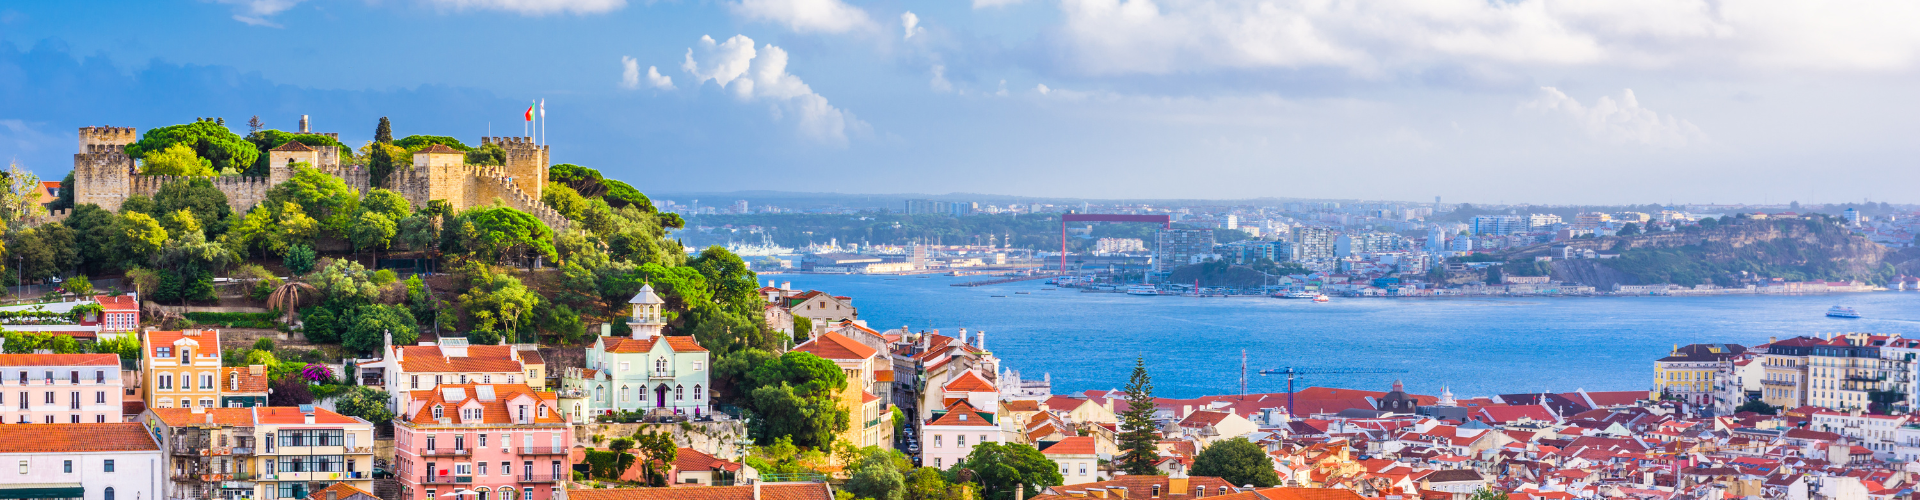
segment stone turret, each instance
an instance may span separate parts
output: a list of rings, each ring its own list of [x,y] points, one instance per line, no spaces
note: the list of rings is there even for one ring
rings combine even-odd
[[[645,340],[661,335],[665,324],[661,311],[664,301],[655,293],[650,284],[645,284],[635,297],[628,302],[632,305],[632,312],[627,324],[632,332],[631,336],[635,339]]]
[[[321,165],[319,152],[313,148],[297,141],[289,141],[269,151],[269,185],[276,185],[291,179],[293,169],[291,165],[296,162],[303,162],[314,168],[319,168]]]
[[[506,154],[504,165],[505,174],[512,179],[512,183],[535,200],[540,199],[547,180],[549,161],[549,150],[547,145],[535,144],[530,138],[514,137],[482,137],[482,144],[498,144]]]
[[[125,146],[137,141],[137,132],[133,127],[80,127],[78,134],[78,152],[74,158],[74,196],[76,204],[94,204],[110,211],[117,211],[124,199],[132,193],[131,178],[135,172],[135,161],[124,152]]]

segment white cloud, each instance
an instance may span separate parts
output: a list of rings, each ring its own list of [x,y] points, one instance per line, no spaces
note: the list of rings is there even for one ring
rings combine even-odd
[[[754,41],[743,35],[737,35],[722,43],[717,43],[709,36],[703,36],[697,46],[689,49],[682,68],[695,78],[696,87],[711,79],[719,86],[732,91],[736,98],[744,102],[768,101],[775,119],[783,119],[788,113],[796,116],[798,131],[808,139],[825,144],[843,147],[847,145],[849,134],[860,135],[870,131],[870,126],[847,112],[831,105],[826,98],[816,93],[798,77],[787,72],[788,54],[784,49],[768,44],[755,51]]]
[[[991,8],[1019,4],[1026,0],[972,0],[972,7],[976,9]]]
[[[621,87],[630,90],[639,88],[639,72],[636,59],[628,56],[622,56],[621,61],[623,68],[621,83]]]
[[[931,67],[932,78],[930,82],[930,86],[933,91],[942,93],[952,91],[953,87],[952,83],[944,77],[945,69],[944,65],[936,64]]]
[[[608,12],[625,7],[627,0],[422,0],[436,6],[458,10],[495,10],[535,16],[563,13],[572,14],[594,14]]]
[[[1036,91],[1043,95],[1051,94],[1051,89],[1044,84],[1037,84]]]
[[[1583,129],[1591,137],[1613,143],[1631,143],[1677,147],[1705,141],[1706,137],[1698,127],[1686,120],[1669,115],[1663,116],[1653,110],[1642,107],[1631,89],[1625,89],[1618,100],[1608,96],[1602,96],[1589,107],[1553,87],[1541,87],[1541,95],[1538,99],[1522,104],[1520,108],[1550,115],[1558,115],[1570,120]]]
[[[652,87],[662,90],[674,90],[675,88],[670,77],[660,74],[656,66],[649,66],[647,73],[647,80]]]
[[[1008,91],[1006,83],[1008,83],[1003,79],[999,81],[998,90],[994,95],[1003,97],[1008,95]]]
[[[304,0],[215,0],[219,3],[237,6],[236,12],[231,18],[249,25],[278,28],[282,26],[269,20],[271,16],[292,8]]]
[[[1647,69],[1790,69],[1895,70],[1913,68],[1920,59],[1920,30],[1910,30],[1910,19],[1920,18],[1920,2],[1813,3],[1794,0],[1717,1],[1713,0],[1390,0],[1356,1],[1300,0],[1059,0],[1065,18],[1059,28],[1068,63],[1089,74],[1165,74],[1199,70],[1336,68],[1367,77],[1443,66],[1555,68],[1577,66]]]
[[[924,30],[918,26],[919,22],[918,16],[910,11],[906,11],[901,16],[902,23],[904,30],[904,39],[911,39],[915,35]]]
[[[843,33],[856,30],[868,30],[876,26],[865,11],[838,0],[742,0],[727,5],[735,15],[754,21],[768,22],[786,25],[791,31],[807,33]]]

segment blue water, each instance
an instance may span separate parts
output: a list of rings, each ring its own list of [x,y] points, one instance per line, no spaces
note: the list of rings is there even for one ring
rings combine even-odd
[[[959,328],[987,331],[988,348],[1029,379],[1050,372],[1055,394],[1124,387],[1136,356],[1145,358],[1158,396],[1179,398],[1239,392],[1240,350],[1246,350],[1250,369],[1293,367],[1407,370],[1403,373],[1300,376],[1296,384],[1386,391],[1393,379],[1404,379],[1409,393],[1436,394],[1446,385],[1459,397],[1546,391],[1599,390],[1645,390],[1651,387],[1654,360],[1667,354],[1675,344],[1706,343],[1762,344],[1770,338],[1833,332],[1873,332],[1920,336],[1920,294],[1890,292],[1800,296],[1387,299],[1336,298],[1330,303],[1262,298],[1148,297],[1049,289],[1040,280],[971,288],[947,285],[982,277],[889,277],[850,275],[783,275],[770,278],[853,298],[862,318],[874,329],[937,329],[950,336]],[[1253,392],[1284,392],[1285,377],[1249,375],[1248,389]],[[1825,319],[1824,312],[1836,303],[1855,307],[1865,319]]]

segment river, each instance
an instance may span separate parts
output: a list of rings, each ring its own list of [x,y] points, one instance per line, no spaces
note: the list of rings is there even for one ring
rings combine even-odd
[[[982,277],[835,275],[777,275],[765,278],[852,297],[861,317],[874,329],[936,329],[951,336],[959,328],[987,331],[988,348],[1028,379],[1050,374],[1055,394],[1124,387],[1136,357],[1144,357],[1158,396],[1179,398],[1239,392],[1241,350],[1245,350],[1250,371],[1288,367],[1391,369],[1407,373],[1300,376],[1297,387],[1322,386],[1385,391],[1394,379],[1404,380],[1410,393],[1438,394],[1444,385],[1460,397],[1546,391],[1650,389],[1654,362],[1677,344],[1730,343],[1752,346],[1777,338],[1833,332],[1873,332],[1920,336],[1920,293],[1887,292],[1797,296],[1491,298],[1336,298],[1329,303],[1263,298],[1160,297],[1054,290],[1040,280],[972,288],[948,285]],[[1284,392],[1285,377],[1249,375],[1250,392]],[[1825,310],[1838,303],[1856,308],[1865,318],[1849,320],[1824,318]]]

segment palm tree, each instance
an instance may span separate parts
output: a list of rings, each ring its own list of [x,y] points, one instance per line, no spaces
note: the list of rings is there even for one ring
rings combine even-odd
[[[291,323],[296,315],[296,311],[303,302],[303,293],[309,301],[318,289],[311,284],[290,280],[276,288],[270,295],[268,299],[269,306],[282,312],[281,323]]]

